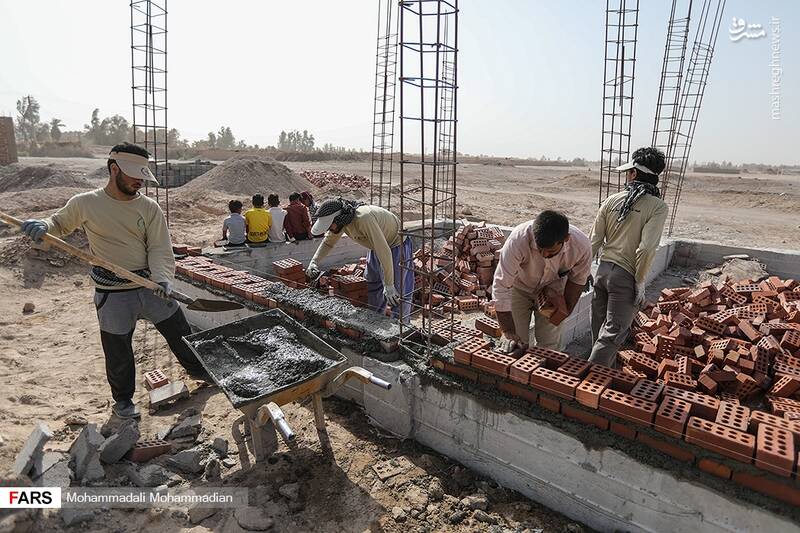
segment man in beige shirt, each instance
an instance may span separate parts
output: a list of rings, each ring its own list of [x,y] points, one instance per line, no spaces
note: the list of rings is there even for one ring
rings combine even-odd
[[[608,197],[599,210],[591,233],[592,257],[599,257],[600,262],[595,280],[592,307],[592,336],[594,342],[589,360],[594,363],[614,367],[617,351],[627,338],[635,314],[645,299],[645,282],[662,233],[667,214],[667,204],[661,199],[658,187],[659,175],[665,167],[664,154],[653,147],[636,149],[630,162],[617,168],[618,171],[626,171],[627,184],[624,190]]]
[[[505,338],[504,350],[514,354],[524,352],[529,343],[531,318],[534,318],[535,345],[555,350],[561,350],[561,322],[572,313],[590,274],[591,260],[591,247],[588,237],[576,227],[570,225],[568,218],[559,212],[547,210],[542,212],[533,220],[519,225],[512,231],[501,250],[492,288],[498,321]],[[547,316],[540,311],[537,301],[541,294],[558,309],[557,313]]]
[[[107,378],[115,401],[113,411],[119,418],[138,418],[140,413],[132,400],[135,391],[136,375],[132,339],[137,320],[143,318],[150,320],[165,338],[178,360],[190,375],[204,380],[208,374],[181,338],[192,332],[181,309],[169,296],[174,278],[175,265],[170,237],[164,216],[157,202],[138,192],[146,181],[158,185],[148,166],[149,153],[141,147],[130,143],[123,143],[112,147],[107,164],[110,176],[104,188],[76,195],[62,208],[45,220],[25,220],[21,229],[36,242],[46,233],[61,237],[81,228],[86,233],[92,253],[158,283],[162,288],[158,293],[141,287],[101,267],[94,266],[90,274],[96,286],[94,301],[99,321],[101,342],[105,356]]]
[[[323,202],[317,209],[315,222],[310,233],[320,235],[324,233],[325,237],[308,265],[307,274],[314,279],[319,273],[318,262],[325,258],[344,234],[368,249],[366,274],[369,306],[380,313],[384,312],[387,305],[391,307],[393,316],[398,317],[402,299],[402,316],[404,320],[409,317],[411,309],[411,299],[414,288],[413,261],[413,252],[410,238],[403,239],[400,233],[400,222],[397,216],[382,207],[362,204],[340,198]],[[400,267],[404,260],[405,268]]]

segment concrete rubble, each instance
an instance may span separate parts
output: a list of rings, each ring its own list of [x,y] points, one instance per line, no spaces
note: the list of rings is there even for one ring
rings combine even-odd
[[[129,479],[138,487],[157,487],[166,484],[170,481],[172,475],[165,469],[161,466],[156,464],[150,464],[139,468],[134,465],[130,465],[126,473]]]
[[[168,458],[166,464],[179,470],[184,473],[197,474],[204,471],[204,462],[207,454],[203,448],[199,447],[196,447],[181,451],[173,455]]]
[[[96,424],[87,424],[70,448],[70,462],[74,475],[74,479],[84,483],[98,480],[103,478],[105,474],[102,466],[100,462],[100,448],[105,440],[98,430]]]
[[[140,433],[136,421],[130,420],[119,428],[116,433],[107,438],[104,443],[99,447],[101,461],[107,464],[115,463],[122,459],[134,446],[139,441]]]
[[[53,434],[46,424],[38,422],[20,452],[18,454],[12,468],[12,475],[28,475],[36,466],[37,462],[41,462],[42,458],[42,448],[47,441],[52,438]]]

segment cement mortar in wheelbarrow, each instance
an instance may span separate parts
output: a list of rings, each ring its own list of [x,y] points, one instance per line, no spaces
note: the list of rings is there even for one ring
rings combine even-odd
[[[277,449],[276,428],[290,448],[293,444],[294,434],[286,422],[280,406],[309,397],[313,400],[316,426],[324,449],[330,454],[330,447],[325,426],[322,398],[331,395],[347,380],[353,378],[388,389],[392,386],[361,367],[342,368],[347,359],[342,354],[279,309],[275,309],[185,337],[185,341],[214,381],[226,395],[233,406],[244,413],[232,427],[233,439],[242,442],[241,423],[248,423],[250,443],[257,462],[262,461]]]

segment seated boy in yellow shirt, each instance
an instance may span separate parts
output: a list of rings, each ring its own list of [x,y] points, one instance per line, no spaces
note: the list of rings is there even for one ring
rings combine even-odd
[[[246,211],[244,215],[246,224],[247,236],[247,241],[251,243],[262,243],[267,241],[269,231],[272,221],[272,217],[269,211],[264,208],[264,198],[262,194],[257,194],[252,197],[253,208]]]

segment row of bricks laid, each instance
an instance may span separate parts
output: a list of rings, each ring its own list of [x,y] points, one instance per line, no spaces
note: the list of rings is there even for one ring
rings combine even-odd
[[[264,292],[266,288],[278,282],[265,280],[261,277],[238,271],[213,263],[210,259],[200,256],[181,259],[176,262],[176,272],[199,282],[203,282],[252,302],[257,305],[270,309],[278,308],[302,322],[307,318],[302,310],[293,306],[288,302],[281,303]],[[355,340],[360,339],[364,332],[337,324],[328,319],[320,319],[319,324],[328,329],[337,331],[342,334]],[[282,269],[283,274],[296,272],[297,267],[302,268],[302,264],[293,259],[278,261],[276,268]],[[350,301],[354,305],[366,305],[366,293],[362,300]]]
[[[615,385],[627,389],[631,382],[628,376],[616,370],[588,365],[584,379],[560,372],[562,367],[573,370],[584,367],[588,362],[567,357],[563,359],[558,352],[546,351],[537,355],[529,354],[511,364],[508,375],[504,377],[496,364],[485,365],[486,353],[479,353],[476,364],[465,365],[463,351],[455,362],[434,358],[430,363],[435,368],[467,380],[495,387],[501,391],[578,422],[631,439],[680,461],[691,463],[704,472],[733,481],[743,486],[792,505],[800,505],[800,487],[795,481],[782,479],[791,475],[791,467],[782,448],[797,447],[800,427],[793,424],[787,432],[780,431],[783,421],[764,412],[752,422],[758,431],[755,460],[749,447],[737,447],[729,442],[732,438],[739,439],[739,434],[726,434],[727,427],[693,415],[693,404],[673,396],[666,396],[657,408],[632,395],[653,386],[635,383],[629,395],[610,388]],[[478,351],[485,350],[486,343],[477,341]],[[564,360],[555,371],[547,367]],[[737,466],[739,460],[753,466]],[[528,385],[523,384],[530,371]],[[731,462],[726,458],[734,456],[735,461]],[[702,448],[702,453],[692,446]]]
[[[779,417],[763,411],[752,410],[732,398],[726,401],[705,394],[676,387],[662,381],[651,380],[568,356],[561,352],[535,347],[518,359],[493,351],[489,342],[475,329],[471,335],[464,326],[459,326],[460,334],[466,337],[453,351],[455,363],[529,388],[568,400],[574,400],[582,405],[656,430],[677,439],[682,439],[718,453],[786,477],[793,475],[800,448],[800,422]]]

